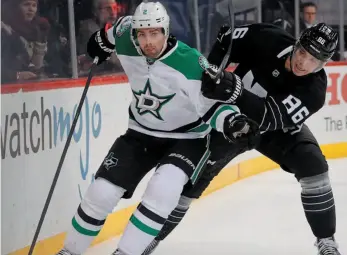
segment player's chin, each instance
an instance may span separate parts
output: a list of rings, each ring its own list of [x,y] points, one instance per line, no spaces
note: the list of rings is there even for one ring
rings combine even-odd
[[[145,53],[146,57],[151,58],[156,58],[158,54],[156,51],[151,51],[153,50],[149,51],[145,51]]]
[[[309,74],[309,72],[303,71],[294,72],[296,71],[292,72],[297,76],[304,76]]]
[[[309,74],[310,72],[306,70],[301,70],[297,67],[294,65],[294,68],[292,70],[294,74],[294,75],[299,76],[304,76]]]

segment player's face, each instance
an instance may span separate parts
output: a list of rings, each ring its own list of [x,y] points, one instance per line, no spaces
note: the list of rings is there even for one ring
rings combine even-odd
[[[296,76],[303,76],[309,74],[322,67],[323,63],[319,60],[313,56],[302,47],[298,47],[294,52],[291,62],[291,68],[293,72]]]
[[[138,29],[137,32],[137,37],[141,50],[143,51],[144,55],[150,58],[157,58],[162,50],[164,46],[166,39],[166,37],[162,31],[162,28],[145,28],[143,29]]]
[[[35,17],[37,10],[37,2],[33,0],[25,0],[21,2],[19,6],[21,12],[24,18],[24,20],[29,21],[33,20],[34,16]]]

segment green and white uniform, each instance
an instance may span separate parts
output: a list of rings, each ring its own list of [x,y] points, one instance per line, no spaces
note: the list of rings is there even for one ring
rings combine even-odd
[[[225,116],[235,111],[232,107],[203,97],[200,92],[202,74],[207,66],[207,61],[199,52],[172,38],[168,38],[168,46],[159,59],[151,63],[142,54],[140,49],[134,44],[130,33],[131,25],[153,27],[162,21],[161,27],[166,28],[165,36],[168,32],[169,18],[163,6],[159,3],[147,2],[139,4],[133,19],[129,16],[121,18],[116,25],[107,30],[108,41],[114,45],[119,59],[128,77],[133,96],[129,111],[129,129],[114,142],[95,175],[95,180],[88,189],[73,219],[64,245],[65,249],[58,254],[83,254],[92,241],[102,228],[107,216],[122,198],[130,198],[141,180],[151,169],[157,168],[148,183],[140,204],[131,217],[118,244],[119,250],[113,254],[141,254],[160,231],[169,215],[176,206],[184,187],[196,184],[202,175],[211,153],[209,146],[210,142],[208,134],[212,127],[222,132]],[[94,47],[105,47],[102,41],[98,41]],[[95,36],[92,40],[101,40],[100,36]],[[145,23],[136,22],[137,19]]]
[[[222,105],[216,101],[205,98],[201,94],[201,80],[202,74],[208,65],[207,59],[200,53],[196,50],[179,41],[175,41],[175,45],[168,51],[153,63],[149,64],[146,58],[141,53],[140,48],[135,46],[130,33],[131,27],[132,16],[127,16],[122,18],[111,28],[107,31],[107,35],[110,42],[115,45],[117,55],[127,75],[132,89],[133,97],[129,110],[129,128],[145,134],[158,137],[173,138],[186,138],[190,139],[202,137],[211,131],[211,126],[222,132],[224,117],[234,111],[238,108],[228,105]]]

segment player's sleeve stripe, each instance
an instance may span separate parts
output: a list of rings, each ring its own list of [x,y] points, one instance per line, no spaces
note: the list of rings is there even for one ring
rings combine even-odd
[[[259,127],[260,129],[264,123],[265,117],[267,113],[267,109],[266,104],[264,105],[265,107],[263,118],[261,123]]]
[[[270,127],[271,123],[269,123],[268,126],[264,132],[264,133],[268,131]]]
[[[281,113],[281,111],[278,105],[274,99],[272,99],[274,98],[270,96],[270,97],[273,101],[276,106],[277,107],[280,118],[280,119],[282,126],[282,130],[284,128],[283,117]]]
[[[269,106],[273,116],[274,122],[274,129],[278,128],[277,127],[277,122],[276,117],[270,102],[267,102],[267,103]],[[270,123],[271,125],[271,120]]]
[[[219,107],[211,118],[210,121],[210,126],[220,132],[223,132],[224,122],[225,118],[229,115],[233,113],[238,112],[230,105],[221,105],[223,106]]]

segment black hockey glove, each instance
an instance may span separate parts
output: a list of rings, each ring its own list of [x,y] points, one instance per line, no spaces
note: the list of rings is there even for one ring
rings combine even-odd
[[[233,73],[225,71],[223,71],[223,75],[221,76],[218,85],[215,80],[211,78],[210,74],[206,73],[203,74],[201,87],[202,93],[205,97],[226,103],[235,103],[237,99],[241,96],[244,87],[243,83],[240,78],[240,77]]]
[[[243,147],[247,147],[250,150],[256,147],[258,143],[260,138],[260,134],[259,125],[255,122],[244,115],[236,113],[233,113],[225,118],[223,130],[224,135],[227,140],[232,143],[237,144]]]
[[[105,28],[102,29],[94,33],[90,38],[87,45],[87,51],[90,57],[94,59],[96,57],[100,58],[99,59],[98,64],[99,65],[103,62],[109,59],[111,55],[115,50],[115,45],[111,44],[108,40],[106,36]]]

